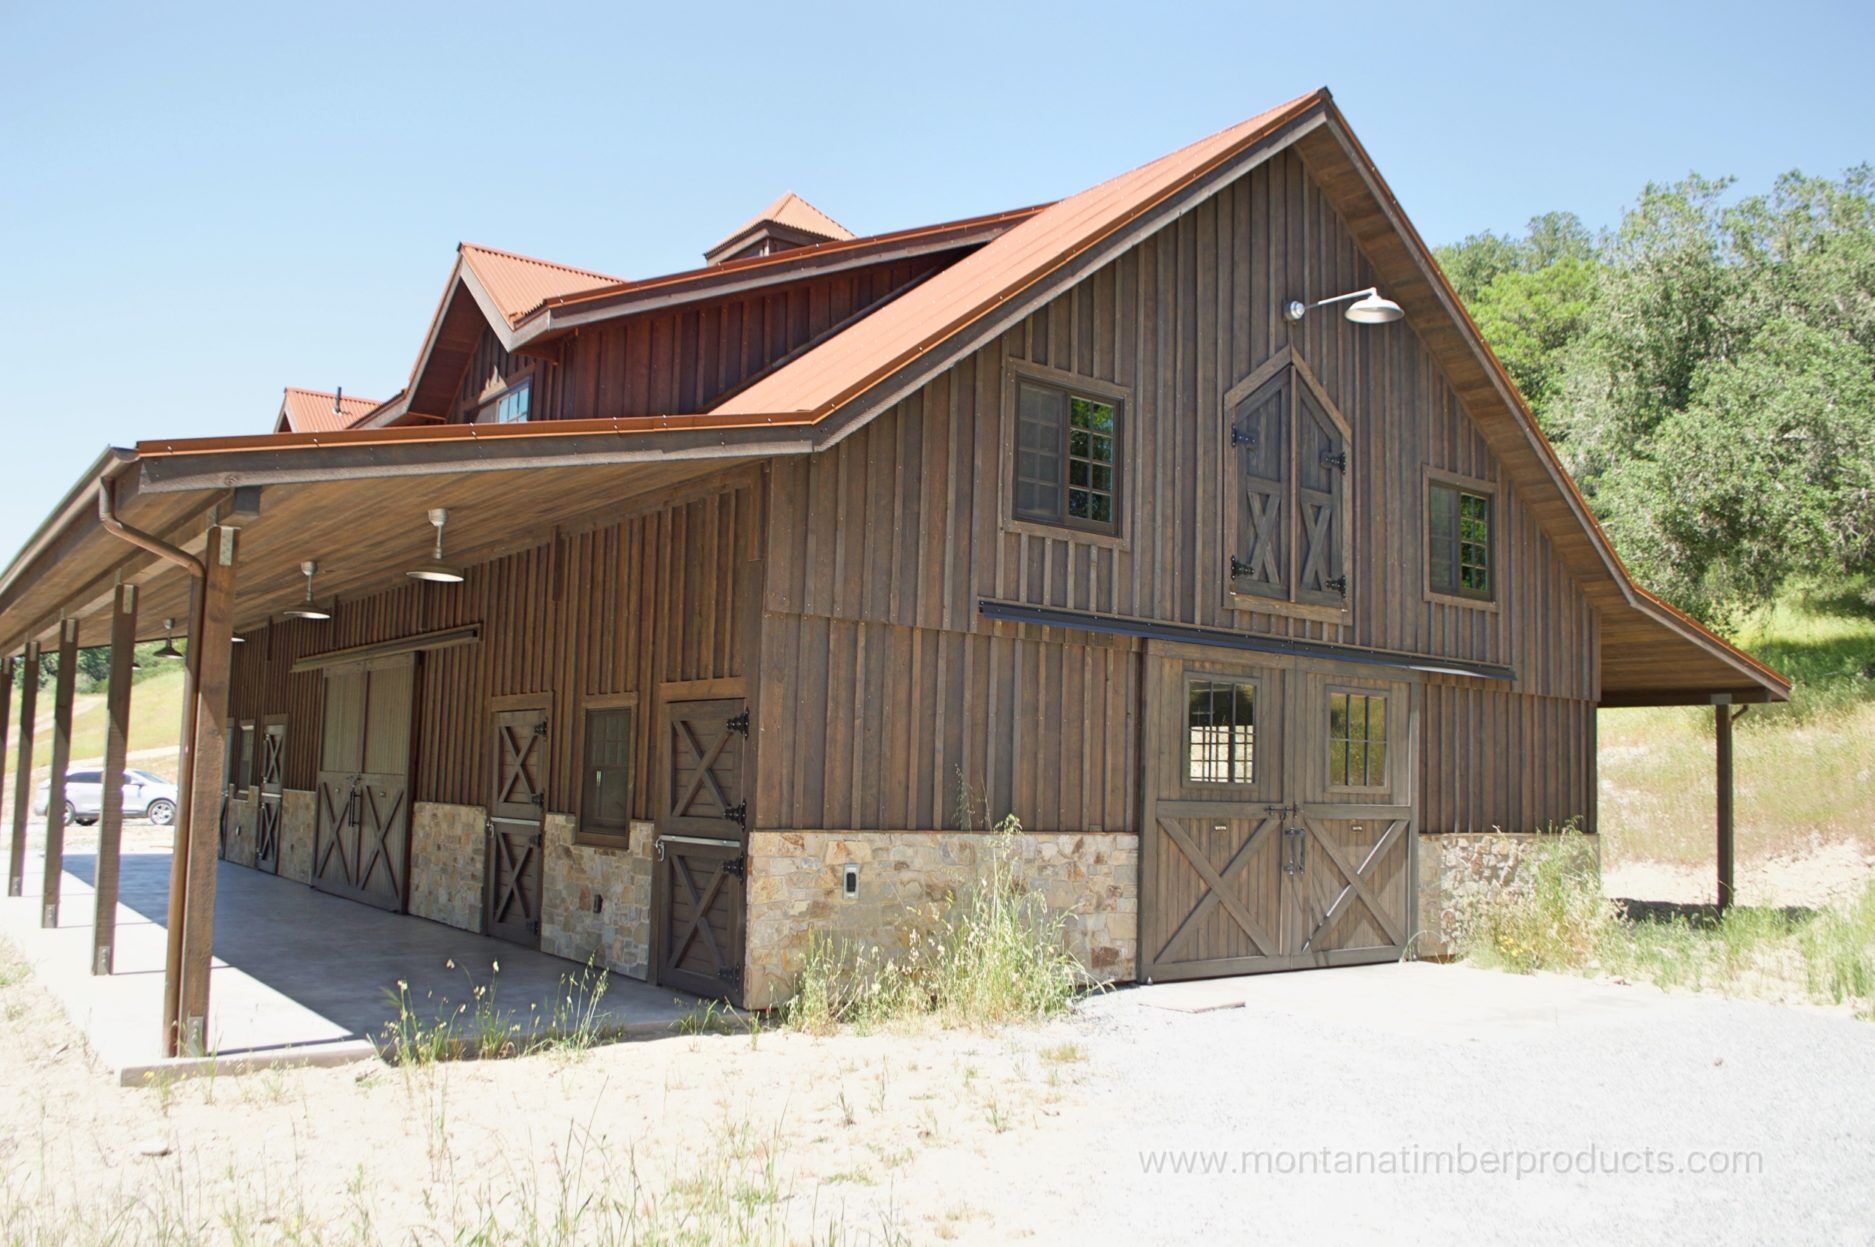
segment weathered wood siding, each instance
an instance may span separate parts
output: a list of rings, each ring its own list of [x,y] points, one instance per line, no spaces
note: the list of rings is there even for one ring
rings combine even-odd
[[[1575,820],[1582,830],[1595,830],[1597,813],[1596,708],[1592,701],[1522,695],[1474,681],[1434,680],[1423,686],[1420,740],[1420,829],[1434,832],[1539,831]]]
[[[903,706],[917,718],[931,715],[930,698],[908,681],[909,665],[875,659],[880,643],[937,652],[968,633],[1014,677],[1013,629],[984,620],[978,603],[988,599],[1392,650],[1514,668],[1515,687],[1458,699],[1437,693],[1438,731],[1494,762],[1461,783],[1494,784],[1461,812],[1466,786],[1428,802],[1425,827],[1465,826],[1495,810],[1521,825],[1577,813],[1584,785],[1574,770],[1550,790],[1513,777],[1529,758],[1487,737],[1514,719],[1520,745],[1542,756],[1578,750],[1597,689],[1598,616],[1537,526],[1411,325],[1357,326],[1325,308],[1295,327],[1280,316],[1284,300],[1353,291],[1376,282],[1355,244],[1296,156],[1288,153],[1241,179],[1039,309],[826,453],[775,465],[765,606],[780,636],[810,637],[776,706],[821,706],[851,725],[854,706]],[[1227,594],[1225,393],[1285,347],[1293,348],[1352,427],[1350,609],[1341,621],[1233,608]],[[1120,541],[1006,523],[1006,376],[1025,362],[1115,385],[1127,393]],[[933,827],[930,783],[954,784],[955,751],[930,749],[945,774],[915,781],[905,802],[880,803],[844,790],[889,780],[873,769],[875,740],[833,729],[783,776],[777,758],[764,762],[763,790],[786,782],[788,798],[763,809],[765,827]],[[1424,493],[1428,468],[1494,484],[1498,599],[1491,610],[1434,601],[1424,592]],[[1045,736],[1018,742],[985,691],[955,728],[986,755],[968,779],[990,785],[1029,826],[1055,831],[1066,811],[1023,789],[1025,768],[1059,769]],[[1131,732],[1055,704],[1047,712],[1101,738],[1102,758],[1133,747]],[[1074,664],[1046,650],[1088,639],[1057,633],[1026,659],[1031,669]],[[1103,804],[1094,809],[1105,828],[1134,827],[1137,814]],[[804,729],[799,709],[764,725],[790,735]],[[1114,674],[1137,682],[1131,660]]]
[[[506,352],[492,329],[485,331],[463,374],[449,420],[470,420],[484,401],[530,370],[534,379],[530,415],[533,420],[631,416],[704,411],[728,392],[849,318],[917,282],[951,257],[932,256],[819,277],[780,289],[599,323],[565,339],[560,355],[542,359]]]
[[[288,674],[298,657],[476,623],[483,629],[478,643],[423,654],[417,673],[414,774],[416,800],[485,806],[491,783],[490,698],[539,693],[551,696],[548,809],[576,813],[579,797],[578,748],[582,698],[637,693],[635,817],[652,817],[652,720],[661,683],[742,677],[750,671],[753,594],[762,515],[760,481],[745,473],[737,485],[635,515],[472,568],[461,586],[416,585],[339,605],[329,623],[287,622],[253,632],[238,654],[231,716],[243,721],[277,713],[288,716],[286,787],[310,788],[317,767],[324,678],[317,672]]]

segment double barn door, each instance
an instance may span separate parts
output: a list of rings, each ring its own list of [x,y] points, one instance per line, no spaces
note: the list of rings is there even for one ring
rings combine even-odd
[[[406,907],[409,847],[409,767],[415,655],[405,654],[326,670],[320,764],[315,795],[315,833],[311,883],[317,889],[399,913]]]
[[[1153,981],[1395,960],[1411,939],[1414,852],[1415,686],[1406,681],[1304,664],[1257,666],[1149,655],[1146,822],[1142,861],[1141,979]]]

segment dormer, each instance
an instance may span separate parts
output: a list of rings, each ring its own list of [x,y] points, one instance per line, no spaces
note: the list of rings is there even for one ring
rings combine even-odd
[[[770,255],[792,248],[855,238],[853,233],[790,190],[775,200],[754,217],[730,233],[704,253],[706,262],[713,265],[741,259]]]

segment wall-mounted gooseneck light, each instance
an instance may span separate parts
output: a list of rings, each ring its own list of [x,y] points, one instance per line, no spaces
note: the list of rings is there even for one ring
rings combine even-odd
[[[462,570],[444,560],[444,529],[448,516],[446,509],[434,508],[428,511],[429,522],[435,527],[435,540],[432,558],[407,572],[409,578],[434,583],[460,583],[465,579]]]
[[[1398,304],[1381,296],[1375,287],[1365,289],[1307,304],[1299,300],[1291,300],[1285,306],[1285,317],[1292,322],[1300,322],[1310,310],[1338,303],[1352,301],[1343,315],[1351,322],[1361,324],[1385,324],[1401,319],[1404,313]]]
[[[282,612],[287,619],[313,621],[322,621],[331,619],[330,614],[315,605],[313,595],[313,580],[317,565],[312,561],[304,561],[300,566],[306,581],[305,596],[302,604]]]

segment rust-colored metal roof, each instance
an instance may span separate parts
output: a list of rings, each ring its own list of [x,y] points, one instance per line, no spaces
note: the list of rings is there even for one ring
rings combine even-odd
[[[803,411],[823,415],[1069,260],[1183,186],[1285,124],[1329,100],[1326,91],[1318,89],[1052,205],[788,365],[728,399],[714,410],[723,415]]]
[[[284,389],[283,401],[276,424],[284,421],[285,431],[293,433],[323,433],[349,428],[381,406],[380,400],[347,396],[340,397],[336,392],[319,391],[289,386]]]
[[[831,241],[852,240],[855,234],[791,190],[784,193],[754,216],[727,234],[709,250],[714,253],[728,243],[766,223],[778,224]]]
[[[621,283],[623,278],[463,242],[459,246],[460,254],[511,326],[551,298]]]

